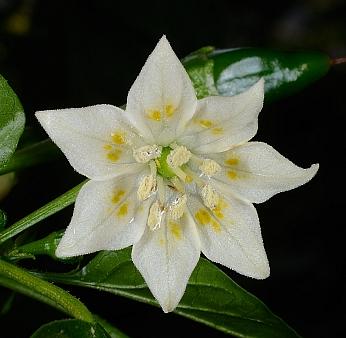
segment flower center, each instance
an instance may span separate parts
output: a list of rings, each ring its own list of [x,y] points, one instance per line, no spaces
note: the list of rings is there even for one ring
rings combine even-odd
[[[185,172],[180,168],[189,161],[192,155],[190,151],[184,146],[171,145],[167,147],[163,147],[160,156],[156,158],[155,163],[156,161],[157,169],[158,173],[164,178],[168,179],[172,179],[173,177],[177,176],[184,181],[186,177]]]

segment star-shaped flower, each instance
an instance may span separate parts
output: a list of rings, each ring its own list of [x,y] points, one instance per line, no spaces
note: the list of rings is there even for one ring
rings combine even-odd
[[[117,250],[133,245],[132,260],[165,312],[173,311],[183,295],[189,278],[199,259],[201,250],[207,258],[245,275],[259,279],[269,277],[269,266],[263,245],[258,217],[253,204],[263,202],[277,193],[295,188],[309,181],[317,172],[318,164],[305,169],[296,166],[267,144],[258,142],[248,142],[257,133],[257,119],[263,104],[264,84],[262,79],[244,93],[231,97],[212,96],[197,101],[192,82],[164,36],[149,57],[129,92],[125,111],[110,105],[98,105],[89,107],[36,112],[36,116],[53,141],[60,147],[75,170],[91,179],[82,188],[77,198],[72,219],[56,251],[56,256],[65,257],[81,255],[101,250]]]

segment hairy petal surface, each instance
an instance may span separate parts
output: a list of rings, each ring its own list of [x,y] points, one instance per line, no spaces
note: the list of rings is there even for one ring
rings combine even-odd
[[[103,180],[115,177],[122,174],[137,171],[142,169],[143,165],[136,162],[133,157],[130,143],[139,147],[144,144],[124,117],[124,112],[119,108],[109,105],[97,105],[88,107],[54,110],[40,111],[36,113],[36,116],[43,127],[50,137],[63,152],[76,171],[83,175],[95,180]]]
[[[197,111],[187,126],[185,131],[178,141],[183,144],[196,153],[216,153],[226,151],[234,146],[245,142],[249,140],[256,134],[258,126],[258,115],[262,108],[264,96],[264,80],[262,79],[246,91],[240,94],[231,97],[211,96],[198,101]]]
[[[150,199],[140,203],[137,198],[137,187],[140,176],[131,175],[107,181],[89,181],[82,188],[77,198],[71,222],[58,246],[55,254],[59,257],[68,257],[92,253],[101,250],[116,250],[124,248],[131,245],[139,240],[143,233],[145,228],[149,207]]]
[[[145,64],[130,90],[128,95],[126,112],[129,118],[137,129],[141,131],[144,138],[150,143],[157,143],[164,146],[175,140],[177,135],[180,135],[186,123],[192,116],[195,110],[197,102],[194,89],[190,80],[184,68],[175,54],[165,36],[163,36],[147,60]]]
[[[174,221],[170,221],[166,218],[165,223],[158,229],[153,231],[147,228],[141,240],[133,246],[132,255],[133,262],[144,278],[150,290],[161,306],[164,312],[172,312],[178,304],[185,291],[188,280],[192,272],[198,261],[200,254],[200,247],[193,220],[189,214],[185,213],[181,219]]]
[[[209,154],[208,157],[214,159],[222,166],[222,170],[211,179],[212,184],[225,194],[234,193],[242,198],[255,203],[260,203],[265,201],[277,193],[293,189],[311,180],[318,170],[318,164],[313,165],[307,169],[300,168],[283,156],[268,144],[260,142],[250,142],[234,148],[226,152],[218,154]]]
[[[244,275],[258,279],[263,279],[269,277],[269,265],[263,244],[259,222],[256,210],[252,204],[233,197],[229,197],[222,196],[218,204],[215,209],[211,210],[205,207],[199,197],[190,195],[188,201],[188,207],[196,223],[201,243],[201,249],[205,256],[212,261],[219,263]]]

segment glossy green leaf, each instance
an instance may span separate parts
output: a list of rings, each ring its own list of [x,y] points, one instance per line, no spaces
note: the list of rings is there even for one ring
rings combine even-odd
[[[25,117],[23,109],[21,104],[18,98],[12,89],[8,84],[6,80],[0,75],[0,168],[6,164],[14,152],[17,146],[20,137],[24,129],[25,121]]]
[[[97,323],[87,323],[80,320],[74,319],[68,320],[61,320],[52,322],[44,325],[35,332],[30,338],[94,338],[110,338],[107,332]]]
[[[207,260],[201,258],[190,279],[185,293],[179,305],[174,312],[178,314],[202,323],[237,337],[249,337],[264,338],[273,337],[288,338],[299,337],[296,332],[275,315],[258,299],[241,288],[219,269]],[[119,251],[105,251],[98,254],[92,261],[79,271],[68,274],[40,274],[45,278],[57,282],[98,289],[153,305],[158,305],[146,285],[143,279],[131,261],[131,250],[129,248]]]
[[[284,52],[267,49],[255,48],[238,48],[226,50],[213,50],[210,48],[200,50],[192,54],[183,60],[185,67],[191,78],[197,93],[204,91],[203,96],[214,95],[216,90],[217,94],[223,96],[232,96],[243,92],[263,77],[265,81],[265,101],[273,101],[300,91],[326,74],[330,68],[331,60],[326,54],[318,52]],[[212,73],[214,81],[213,85],[209,85],[201,89],[200,81],[196,81],[196,72],[198,72],[210,82],[210,76],[202,75],[204,73]],[[208,87],[213,89],[210,91],[206,90]]]

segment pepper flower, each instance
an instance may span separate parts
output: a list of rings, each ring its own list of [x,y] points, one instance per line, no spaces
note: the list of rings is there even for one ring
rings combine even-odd
[[[201,251],[208,259],[252,278],[263,279],[269,276],[269,266],[262,239],[258,216],[252,203],[262,203],[277,193],[295,188],[309,181],[318,171],[317,163],[306,169],[298,167],[265,143],[248,141],[255,136],[258,126],[258,115],[263,106],[264,90],[264,81],[260,80],[248,90],[238,95],[230,97],[211,96],[197,101],[193,86],[185,70],[164,35],[149,57],[129,92],[125,110],[111,105],[98,105],[82,108],[40,111],[36,113],[38,120],[51,138],[63,152],[75,170],[90,179],[82,188],[77,197],[72,219],[56,250],[57,257],[69,257],[87,254],[102,250],[118,250],[132,245],[132,260],[165,313],[173,311],[183,295],[189,278],[199,259]]]

